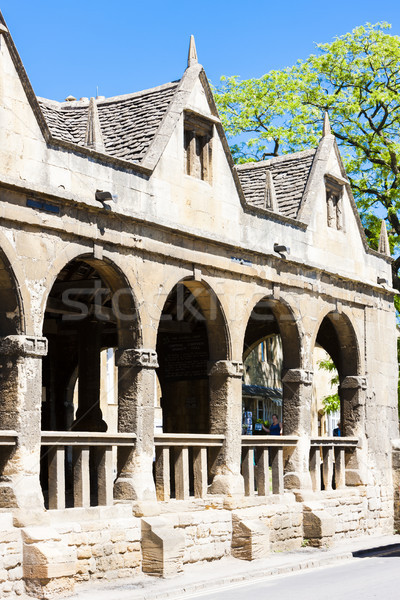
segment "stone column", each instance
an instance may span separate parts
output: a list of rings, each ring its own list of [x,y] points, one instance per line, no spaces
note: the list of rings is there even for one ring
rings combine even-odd
[[[100,362],[101,340],[101,330],[102,324],[96,320],[88,318],[81,323],[79,330],[79,352],[78,381],[78,407],[75,420],[72,425],[71,429],[78,431],[106,432],[107,428],[107,424],[103,421],[102,412],[100,406]]]
[[[309,370],[297,369],[288,369],[282,378],[283,386],[283,435],[291,435],[300,437],[296,447],[284,450],[284,466],[285,470],[284,483],[286,489],[311,489],[312,487],[309,465],[311,426],[311,408],[313,371]]]
[[[42,389],[42,357],[47,354],[47,338],[17,335],[0,338],[0,429],[17,431],[17,445],[11,448],[2,447],[0,453],[0,508],[19,508],[26,511],[44,510],[44,501],[39,479],[40,467],[41,419]]]
[[[241,446],[242,424],[242,384],[243,366],[242,362],[221,360],[209,364],[210,406],[210,434],[225,435],[225,440],[214,465],[214,476],[210,491],[212,493],[240,497],[244,495],[244,482],[241,473]]]
[[[347,376],[341,381],[339,391],[341,403],[341,426],[344,436],[351,437],[357,437],[359,441],[357,448],[346,451],[345,468],[345,477],[346,485],[351,486],[363,485],[367,479],[366,466],[368,463],[367,446],[365,432],[365,408],[367,384],[367,380],[366,376]]]
[[[154,350],[138,349],[127,349],[116,352],[116,363],[119,367],[118,376],[118,431],[137,435],[133,448],[120,448],[118,462],[118,477],[114,486],[114,497],[118,499],[130,500],[134,501],[136,514],[147,515],[158,513],[153,470],[154,444],[154,404],[156,388],[156,381],[155,370],[158,366],[157,355]]]

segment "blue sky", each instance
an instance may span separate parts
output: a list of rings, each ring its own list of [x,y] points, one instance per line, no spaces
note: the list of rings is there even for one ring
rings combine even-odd
[[[109,96],[137,91],[179,78],[186,66],[188,41],[191,33],[195,35],[199,58],[212,82],[217,84],[221,75],[237,74],[244,78],[260,76],[268,70],[291,65],[299,58],[304,58],[313,52],[313,42],[324,42],[344,33],[361,24],[385,20],[393,24],[392,33],[400,35],[400,2],[396,0],[375,1],[367,0],[306,1],[301,2],[290,0],[226,2],[138,1],[71,0],[67,2],[20,0],[0,0],[0,8],[6,20],[37,95],[60,100],[71,94],[77,97],[96,95],[97,85],[101,95]]]

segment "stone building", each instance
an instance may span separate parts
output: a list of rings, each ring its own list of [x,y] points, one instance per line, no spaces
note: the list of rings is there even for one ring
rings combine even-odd
[[[181,570],[185,564],[232,554],[247,560],[265,555],[268,551],[300,547],[304,536],[317,546],[339,537],[393,530],[395,501],[391,441],[398,437],[396,335],[387,234],[383,228],[379,253],[368,247],[329,121],[318,148],[235,168],[206,77],[191,39],[187,69],[180,80],[124,96],[57,102],[36,97],[7,28],[0,15],[0,445],[0,547],[5,559],[0,586],[2,598],[24,590],[38,598],[72,592],[74,582],[137,576],[142,572],[165,576]],[[281,335],[284,437],[241,437],[243,353],[270,335]],[[343,438],[321,438],[311,436],[312,353],[317,343],[333,358],[339,371]],[[100,408],[100,353],[114,348],[118,367],[117,432]],[[161,392],[164,433],[154,435],[154,412],[158,385]],[[72,410],[75,387],[78,407]]]

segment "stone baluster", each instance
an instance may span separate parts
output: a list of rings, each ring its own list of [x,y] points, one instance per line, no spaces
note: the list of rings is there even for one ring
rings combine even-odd
[[[310,414],[311,406],[313,371],[301,369],[287,369],[282,379],[283,385],[283,435],[297,435],[299,439],[295,447],[285,449],[285,474],[284,479],[286,489],[311,489],[311,479],[309,469],[311,422]]]
[[[97,474],[98,480],[98,504],[107,506],[113,504],[113,481],[114,477],[113,472],[113,457],[112,446],[105,446],[96,449]]]
[[[18,438],[17,445],[11,451],[2,450],[0,469],[0,507],[5,508],[17,507],[28,511],[45,509],[39,477],[40,469],[42,384],[42,359],[47,353],[47,338],[19,335],[0,338],[0,429],[16,430]]]
[[[74,503],[74,507],[90,507],[90,446],[79,446],[73,448],[73,483]]]
[[[317,491],[317,492],[321,491],[321,469],[320,446],[312,446],[310,450],[310,471],[312,483],[312,487],[313,491]]]
[[[196,498],[203,498],[206,496],[208,488],[208,480],[207,457],[207,448],[206,447],[202,448],[193,448],[193,464],[194,486],[194,494]]]
[[[175,497],[179,500],[187,500],[189,497],[189,454],[188,447],[174,447],[174,465],[175,487]]]
[[[244,495],[244,484],[241,472],[242,396],[242,382],[243,366],[242,362],[221,360],[209,364],[210,406],[210,433],[226,436],[224,442],[213,467],[214,475],[210,489],[210,493],[222,494],[239,497]]]
[[[48,485],[49,505],[49,509],[65,509],[65,448],[62,446],[54,446],[49,448],[48,453]]]
[[[345,449],[342,447],[334,447],[335,461],[335,485],[336,489],[341,489],[345,487]]]
[[[155,478],[156,482],[156,493],[158,501],[169,501],[171,492],[170,479],[170,451],[169,447],[157,446],[156,451]]]
[[[284,494],[284,478],[283,455],[283,447],[270,447],[271,464],[272,486],[272,490],[273,494]]]
[[[324,488],[327,492],[332,490],[333,470],[333,459],[334,455],[332,446],[325,446],[322,448],[323,458],[323,476]]]
[[[256,476],[256,480],[257,486],[258,496],[268,496],[270,493],[269,463],[269,452],[268,448],[260,448],[257,453]]]
[[[118,476],[114,486],[114,497],[118,499],[133,500],[136,514],[150,515],[158,511],[153,473],[154,437],[154,403],[156,384],[155,370],[158,366],[157,357],[155,350],[137,349],[127,349],[116,352],[116,363],[119,367],[118,374],[118,424],[119,432],[131,433],[136,435],[136,440],[132,440],[132,447],[118,449]]]
[[[247,446],[243,448],[243,453],[242,472],[244,480],[244,487],[246,496],[254,496],[255,492],[255,482],[254,477],[255,473],[254,466],[254,448]]]

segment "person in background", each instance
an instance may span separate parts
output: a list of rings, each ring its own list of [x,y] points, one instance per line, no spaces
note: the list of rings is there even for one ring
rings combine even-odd
[[[271,424],[269,429],[262,425],[262,427],[265,431],[271,435],[281,435],[282,431],[282,425],[283,424],[278,421],[278,417],[275,413],[272,416],[272,424]]]
[[[338,437],[342,436],[341,435],[341,425],[339,421],[337,424],[337,426],[333,431],[333,436]]]

